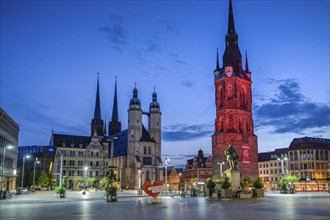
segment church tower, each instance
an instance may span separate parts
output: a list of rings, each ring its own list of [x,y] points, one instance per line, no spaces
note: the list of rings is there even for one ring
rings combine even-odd
[[[243,70],[242,63],[242,56],[238,44],[238,36],[235,30],[232,1],[230,0],[229,5],[228,30],[225,39],[226,47],[223,56],[223,65],[220,69],[218,50],[216,60],[216,68],[214,72],[215,98],[216,109],[215,132],[212,137],[212,149],[214,172],[214,176],[219,177],[218,162],[226,162],[225,150],[231,143],[237,151],[239,157],[238,162],[238,167],[241,172],[241,178],[248,176],[253,179],[258,177],[258,150],[257,137],[254,133],[254,128],[252,116],[252,88],[251,73],[248,68],[247,53],[246,58],[245,70]]]
[[[155,153],[157,157],[161,157],[161,118],[160,105],[157,100],[157,94],[154,88],[154,92],[152,94],[152,102],[150,103],[149,110],[148,127],[148,131],[150,135],[150,136],[156,143],[156,151]]]
[[[113,105],[112,118],[108,125],[109,135],[110,137],[113,134],[117,133],[121,131],[121,122],[119,121],[118,112],[117,95],[117,76],[115,82],[115,87],[114,98]]]
[[[97,73],[97,85],[96,98],[94,114],[94,117],[91,122],[91,136],[93,136],[95,132],[96,132],[98,136],[102,136],[104,135],[103,130],[103,121],[101,118],[101,112],[100,101],[99,84],[99,73]]]

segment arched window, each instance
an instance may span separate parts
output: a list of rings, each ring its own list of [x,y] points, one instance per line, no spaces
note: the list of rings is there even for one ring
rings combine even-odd
[[[234,123],[233,116],[232,113],[229,117],[229,130],[230,132],[234,131]]]
[[[244,107],[245,109],[246,105],[246,93],[243,87],[242,89],[241,87],[240,92],[240,107]]]
[[[231,84],[230,83],[227,87],[227,98],[231,99],[232,97],[233,99],[233,89]]]
[[[216,99],[216,103],[218,107],[222,107],[223,106],[223,102],[222,97],[223,96],[222,93],[223,93],[221,85],[220,87],[219,85],[217,93],[216,96],[217,94]]]

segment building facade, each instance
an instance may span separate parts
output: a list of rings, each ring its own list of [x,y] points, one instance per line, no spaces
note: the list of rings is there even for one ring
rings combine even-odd
[[[251,178],[258,177],[258,144],[257,137],[254,133],[254,128],[252,116],[252,91],[251,86],[252,84],[251,73],[249,69],[247,55],[245,59],[245,70],[243,70],[242,63],[242,57],[238,43],[238,36],[235,30],[232,1],[230,0],[229,5],[228,31],[225,38],[226,48],[223,55],[223,66],[220,68],[218,53],[217,51],[216,66],[214,73],[215,99],[216,108],[215,131],[212,137],[212,146],[213,164],[215,168],[217,163],[221,163],[226,161],[225,151],[231,143],[236,150],[238,155],[238,167],[241,172],[241,177],[249,176]],[[217,177],[219,172],[214,168],[214,176]]]
[[[294,138],[288,148],[283,148],[270,152],[259,153],[259,175],[266,184],[267,189],[274,190],[280,189],[278,183],[284,176],[290,175],[298,177],[300,182],[295,183],[295,186],[298,191],[319,191],[328,186],[330,179],[330,139],[306,137]]]
[[[0,156],[1,174],[0,191],[10,191],[16,189],[17,167],[18,142],[19,126],[0,106]]]
[[[195,187],[199,187],[205,189],[205,184],[207,179],[213,177],[213,163],[212,156],[205,157],[203,151],[200,149],[195,157],[191,159],[187,160],[185,170],[184,180],[185,182],[185,189],[187,190],[191,189]],[[192,181],[193,179],[197,180],[196,182]]]
[[[303,180],[303,179],[308,180],[308,179],[318,181],[330,180],[330,139],[317,138],[307,137],[301,138],[294,138],[290,144],[288,152],[289,166],[289,170],[290,174],[298,177]]]
[[[82,136],[53,133],[51,138],[50,145],[56,146],[53,174],[56,175],[61,174],[68,177],[68,187],[73,187],[74,177],[81,177],[84,179],[92,177],[96,179],[94,186],[99,186],[99,181],[105,176],[108,169],[114,169],[116,176],[116,181],[117,187],[128,189],[135,189],[140,188],[144,181],[153,181],[157,179],[163,179],[162,170],[163,170],[161,158],[161,117],[160,106],[157,100],[157,94],[154,90],[152,94],[152,101],[149,106],[149,111],[146,112],[141,109],[141,102],[138,97],[138,91],[136,87],[133,90],[133,96],[129,103],[128,114],[128,128],[125,130],[121,130],[121,123],[119,120],[117,98],[117,80],[115,83],[115,88],[113,105],[112,118],[108,125],[108,133],[106,129],[106,123],[102,120],[99,87],[99,77],[97,83],[96,100],[95,104],[94,117],[91,122],[91,136]],[[143,115],[149,118],[147,130],[142,122]]]
[[[24,181],[23,179],[24,186],[31,187],[33,186],[33,181],[37,187],[40,175],[43,170],[47,174],[52,174],[53,164],[55,156],[56,149],[52,146],[38,146],[35,145],[31,146],[18,146],[18,159],[17,168],[20,174],[17,182],[20,187],[22,184],[23,161],[23,157],[25,157],[24,164]]]
[[[288,148],[280,148],[275,150],[271,152],[258,153],[259,163],[259,176],[264,182],[267,190],[278,190],[279,188],[279,184],[278,184],[281,179],[289,174],[289,164],[287,156],[288,150]]]

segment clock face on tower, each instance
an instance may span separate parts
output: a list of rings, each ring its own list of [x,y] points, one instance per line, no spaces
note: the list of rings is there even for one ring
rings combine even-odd
[[[226,66],[225,69],[225,74],[228,76],[226,77],[231,77],[233,73],[233,68],[230,66]]]

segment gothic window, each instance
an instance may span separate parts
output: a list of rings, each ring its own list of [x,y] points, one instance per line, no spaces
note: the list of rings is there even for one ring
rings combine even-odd
[[[229,117],[229,131],[234,131],[234,122],[233,117],[231,114]]]
[[[246,93],[243,87],[242,89],[241,87],[240,92],[240,107],[244,107],[245,109],[246,105]]]
[[[152,162],[151,157],[143,157],[143,165],[152,165]]]
[[[243,132],[242,121],[242,117],[240,117],[239,122],[239,129],[241,133]]]
[[[229,84],[227,87],[227,98],[232,99],[233,97],[233,90],[232,85]]]
[[[246,128],[247,132],[250,132],[250,125],[248,121],[246,121]]]
[[[222,107],[223,106],[222,95],[222,89],[221,85],[218,89],[218,91],[216,93],[216,104],[218,107]]]

